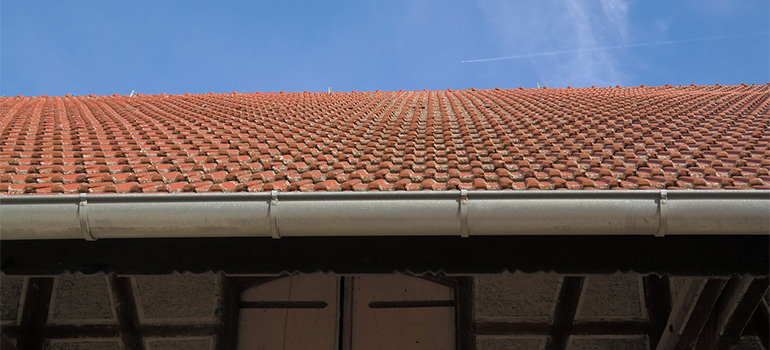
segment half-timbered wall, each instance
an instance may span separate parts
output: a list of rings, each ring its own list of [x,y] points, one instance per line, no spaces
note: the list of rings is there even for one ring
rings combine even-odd
[[[672,341],[665,331],[677,327],[676,310],[683,303],[694,310],[711,305],[722,305],[734,299],[731,317],[741,322],[739,313],[753,293],[767,289],[766,279],[756,283],[741,278],[721,281],[626,274],[572,276],[544,273],[511,273],[456,277],[389,275],[363,275],[349,276],[320,273],[287,277],[234,277],[215,273],[132,276],[74,273],[48,277],[1,276],[1,317],[4,339],[21,349],[195,349],[308,348],[309,344],[318,349],[429,349],[449,348],[466,349],[652,349]],[[752,317],[745,318],[746,328],[734,343],[738,349],[767,349],[768,297],[766,293]],[[707,317],[702,320],[702,335],[722,324]],[[699,296],[691,304],[681,293]],[[710,295],[709,289],[725,291]],[[728,332],[730,324],[718,328]],[[675,339],[688,336],[685,331]],[[729,337],[720,333],[715,339]]]

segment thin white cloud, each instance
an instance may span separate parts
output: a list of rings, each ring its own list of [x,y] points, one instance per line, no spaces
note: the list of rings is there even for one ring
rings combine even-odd
[[[462,63],[475,63],[532,58],[571,54],[581,53],[595,51],[616,50],[621,49],[656,46],[671,45],[687,43],[710,41],[755,36],[765,36],[769,33],[745,33],[741,34],[717,36],[688,39],[673,40],[652,42],[621,45],[601,47],[544,52],[524,54],[510,56],[476,59],[463,60]]]
[[[493,33],[499,40],[499,51],[524,54],[571,50],[570,55],[557,55],[543,56],[531,62],[540,83],[555,86],[564,86],[571,85],[580,86],[622,84],[629,79],[619,66],[620,58],[619,54],[610,50],[593,50],[597,48],[621,44],[625,44],[628,36],[628,4],[626,0],[603,0],[599,2],[588,0],[548,0],[529,2],[498,0],[479,0],[479,4]]]
[[[612,0],[601,0],[602,9],[604,14],[608,21],[607,29],[612,30],[616,30],[620,38],[624,40],[628,38],[628,3],[624,1]]]

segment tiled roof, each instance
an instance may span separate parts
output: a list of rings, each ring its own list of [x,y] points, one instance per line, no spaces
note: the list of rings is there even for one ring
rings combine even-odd
[[[198,95],[18,97],[0,97],[0,194],[260,191],[497,190],[687,189],[698,188],[770,189],[770,86],[718,86],[573,88],[545,89],[314,93],[235,93]]]

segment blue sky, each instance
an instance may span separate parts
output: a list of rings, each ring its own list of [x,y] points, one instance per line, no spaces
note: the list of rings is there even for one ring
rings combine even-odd
[[[276,91],[349,91],[493,88],[588,86],[690,84],[763,84],[770,81],[770,2],[766,0],[569,0],[511,1],[507,0],[321,1],[141,1],[70,0],[52,1],[0,0],[0,92],[4,95],[129,94],[132,89],[145,94]],[[482,62],[463,61],[534,54],[535,56]]]

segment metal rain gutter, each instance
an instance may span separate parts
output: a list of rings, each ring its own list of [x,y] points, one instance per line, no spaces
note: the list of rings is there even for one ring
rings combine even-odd
[[[621,191],[468,191],[394,192],[233,193],[181,194],[100,194],[0,196],[0,238],[5,240],[147,238],[176,237],[253,237],[382,236],[454,236],[515,235],[762,235],[770,234],[770,190],[639,190]]]

